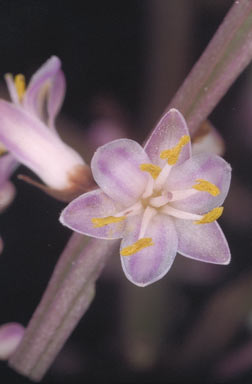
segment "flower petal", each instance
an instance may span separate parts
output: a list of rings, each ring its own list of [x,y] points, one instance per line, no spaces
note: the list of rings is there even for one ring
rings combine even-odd
[[[11,100],[14,104],[19,105],[19,100],[16,87],[14,81],[12,74],[8,73],[4,76],[8,90]]]
[[[198,191],[190,197],[172,203],[173,206],[179,209],[200,214],[205,213],[222,204],[226,197],[230,186],[231,174],[231,167],[226,161],[217,155],[202,153],[192,157],[181,165],[173,167],[169,176],[166,186],[170,191],[175,190],[179,190],[190,189],[193,185],[197,184],[196,179],[202,179],[208,181],[216,185],[220,191],[219,195],[213,196],[207,192]]]
[[[113,199],[121,203],[126,207],[133,204],[143,193],[147,184],[149,175],[139,169],[142,163],[149,163],[150,161],[143,148],[135,141],[127,139],[119,139],[104,145],[97,150],[94,155],[91,164],[94,179],[104,192]]]
[[[167,112],[159,122],[144,147],[151,160],[152,163],[156,165],[163,166],[165,161],[160,158],[160,152],[164,150],[170,149],[178,144],[182,136],[189,135],[188,127],[184,118],[180,112],[176,109],[172,109]],[[177,164],[181,164],[191,156],[191,146],[190,142],[182,148]]]
[[[58,57],[53,56],[43,64],[40,68],[32,77],[30,81],[24,96],[23,103],[23,107],[28,111],[33,114],[42,119],[43,115],[43,106],[47,96],[47,91],[54,93],[49,97],[50,103],[48,100],[48,112],[50,111],[51,114],[50,119],[52,120],[55,115],[58,111],[64,97],[65,91],[65,87],[64,80],[62,80],[62,75],[57,75],[61,67],[61,62]]]
[[[73,172],[75,167],[85,164],[78,153],[68,146],[53,132],[46,128],[44,124],[35,117],[29,114],[22,108],[7,102],[0,100],[0,140],[4,145],[13,155],[19,161],[31,169],[47,184],[53,188],[62,189],[69,187],[69,173]]]
[[[82,195],[72,201],[63,211],[60,217],[60,222],[64,225],[77,232],[90,236],[105,239],[114,239],[121,238],[125,227],[125,221],[123,221],[116,223],[105,225],[103,227],[95,228],[92,222],[92,218],[100,218],[112,216],[121,209],[111,198],[110,198],[99,189],[98,190],[92,191]]]
[[[60,69],[55,75],[52,80],[50,91],[49,91],[47,107],[48,107],[48,123],[49,127],[54,127],[54,121],[62,105],[65,96],[66,88],[66,84],[65,77],[62,71]]]
[[[228,264],[231,258],[228,243],[220,227],[216,221],[208,224],[197,225],[192,222],[187,220],[175,219],[175,224],[178,236],[178,253],[184,256],[197,260],[210,263],[219,264]]]
[[[176,255],[178,242],[175,227],[172,219],[164,215],[158,214],[151,220],[151,223],[147,229],[144,237],[150,237],[154,244],[130,256],[121,256],[122,267],[127,278],[136,285],[144,287],[157,281],[163,277],[167,273],[171,266]],[[139,215],[128,219],[127,225],[123,239],[121,243],[121,249],[130,245],[137,241],[140,230],[142,216]]]

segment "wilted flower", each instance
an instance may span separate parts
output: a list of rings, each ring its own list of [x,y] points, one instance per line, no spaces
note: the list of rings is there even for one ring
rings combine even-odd
[[[5,76],[12,102],[12,103],[0,99],[0,141],[5,147],[19,162],[24,164],[36,173],[44,182],[48,186],[47,191],[59,195],[64,199],[68,200],[69,196],[75,196],[86,190],[83,186],[89,179],[89,169],[79,154],[62,141],[55,129],[55,119],[64,99],[65,91],[65,80],[63,72],[61,70],[61,62],[57,57],[53,56],[34,74],[26,89],[25,79],[23,75],[18,75],[13,79],[12,75],[8,74]]]
[[[158,280],[165,275],[170,268],[177,252],[187,257],[211,263],[226,264],[230,262],[230,254],[227,242],[222,231],[216,221],[224,211],[221,206],[229,189],[231,174],[231,168],[223,159],[216,155],[208,154],[191,155],[191,146],[187,125],[182,115],[174,108],[164,116],[143,148],[136,142],[128,139],[122,139],[111,142],[99,148],[94,155],[91,164],[93,176],[100,189],[85,194],[72,201],[64,210],[60,219],[63,224],[78,232],[98,238],[109,239],[122,238],[120,254],[123,269],[128,279],[138,286],[145,286]]]

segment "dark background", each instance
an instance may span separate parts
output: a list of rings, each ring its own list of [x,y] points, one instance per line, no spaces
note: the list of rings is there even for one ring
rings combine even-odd
[[[62,132],[71,141],[70,127],[75,127],[73,135],[83,139],[83,150],[79,139],[79,148],[85,157],[85,135],[93,121],[100,116],[99,101],[112,100],[120,111],[120,115],[128,128],[128,135],[142,141],[145,137],[211,38],[232,3],[230,0],[201,1],[174,0],[82,1],[60,1],[36,0],[0,1],[0,73],[2,77],[6,72],[26,74],[27,78],[52,55],[60,56],[67,81],[67,93],[63,109]],[[227,202],[227,217],[220,221],[230,244],[233,257],[232,265],[220,273],[214,268],[213,279],[208,277],[207,282],[199,281],[197,270],[191,278],[189,264],[184,265],[179,255],[175,263],[173,272],[147,290],[150,297],[160,291],[163,299],[157,311],[162,330],[157,336],[159,342],[154,347],[158,357],[143,364],[133,360],[136,352],[125,346],[125,340],[132,339],[132,328],[127,325],[128,318],[125,313],[136,310],[135,302],[130,306],[128,298],[130,292],[143,302],[139,288],[129,286],[120,268],[109,267],[97,284],[97,295],[90,309],[75,331],[45,379],[44,383],[101,382],[139,383],[162,382],[213,382],[217,380],[213,374],[215,365],[230,350],[251,338],[251,329],[248,325],[248,314],[244,315],[244,320],[230,336],[230,340],[201,362],[200,354],[188,369],[182,355],[180,365],[172,354],[182,344],[209,299],[251,269],[251,237],[252,221],[250,217],[251,163],[251,151],[252,139],[249,135],[252,99],[251,68],[248,68],[213,113],[211,119],[226,141],[226,157],[233,165],[236,190]],[[0,218],[0,231],[5,243],[5,249],[0,258],[0,323],[16,321],[26,325],[38,303],[62,249],[70,235],[70,231],[59,224],[58,217],[65,204],[56,201],[16,178],[18,173],[33,174],[22,166],[12,178],[18,191],[15,201]],[[0,368],[0,383],[29,383],[28,379],[23,378],[1,363]],[[221,382],[251,382],[251,371],[247,370]],[[239,191],[241,185],[247,199]],[[114,257],[109,263],[118,263]],[[184,273],[189,267],[189,277]],[[218,329],[218,322],[211,326]]]

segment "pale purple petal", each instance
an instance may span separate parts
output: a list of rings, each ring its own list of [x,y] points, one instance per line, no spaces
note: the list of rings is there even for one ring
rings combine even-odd
[[[26,110],[40,118],[42,118],[43,112],[43,105],[47,92],[47,87],[51,88],[51,84],[61,67],[61,62],[58,57],[53,56],[45,62],[40,68],[32,77],[27,88],[23,101],[23,105]],[[54,90],[53,104],[60,105],[64,96],[64,89],[62,87],[62,78],[60,78],[60,92]],[[55,95],[60,98],[58,103],[58,100],[55,104]],[[55,113],[55,108],[53,109],[51,105],[49,109]],[[50,88],[48,90],[50,93]]]
[[[182,136],[189,135],[188,127],[184,118],[180,112],[175,109],[171,109],[164,115],[157,125],[144,147],[152,162],[152,163],[163,167],[164,163],[164,160],[160,159],[160,152],[164,150],[170,149],[176,145],[177,145]],[[189,143],[182,148],[177,164],[181,164],[191,156],[191,144]]]
[[[166,187],[169,191],[190,189],[193,185],[197,184],[196,179],[202,179],[208,181],[216,185],[220,191],[219,195],[213,196],[207,192],[198,191],[192,196],[182,200],[172,203],[173,206],[179,209],[195,213],[203,214],[222,204],[226,197],[230,186],[231,174],[231,166],[223,159],[216,155],[204,153],[206,154],[199,154],[192,157],[181,165],[172,168]]]
[[[50,127],[54,127],[54,121],[62,105],[65,96],[66,88],[66,82],[64,74],[61,70],[59,70],[52,79],[48,97],[47,108],[48,106],[48,117],[49,119],[48,123]]]
[[[1,326],[0,327],[0,358],[1,360],[5,360],[9,358],[13,353],[16,349],[20,342],[23,336],[24,332],[24,328],[21,324],[15,323],[8,323]]]
[[[7,102],[0,100],[0,140],[8,150],[12,153],[15,158],[35,172],[47,184],[53,188],[62,189],[69,187],[69,173],[79,166],[84,164],[84,162],[78,153],[68,146],[52,131],[46,128],[44,124],[35,117],[31,115],[22,108]]]
[[[130,256],[121,256],[122,267],[127,278],[136,285],[143,287],[153,283],[163,277],[170,269],[176,255],[178,242],[175,227],[172,219],[164,215],[158,214],[151,220],[144,237],[151,237],[155,245],[147,247],[136,253]],[[127,225],[123,239],[121,243],[121,249],[132,244],[138,240],[142,216],[139,215],[128,219]]]
[[[17,92],[17,91],[12,74],[8,73],[4,76],[5,78],[6,84],[7,86],[11,101],[15,104],[18,105],[19,103],[19,98]]]
[[[230,261],[230,250],[226,239],[220,227],[216,221],[208,224],[195,224],[191,221],[187,220],[175,219],[175,224],[178,236],[178,253],[184,256],[197,260],[210,263],[219,264],[228,264]]]
[[[142,147],[135,141],[127,139],[119,139],[104,145],[97,150],[94,155],[91,164],[94,179],[104,192],[113,199],[121,203],[126,207],[134,203],[144,192],[149,176],[147,173],[140,170],[140,165],[143,163],[150,163],[150,160]]]
[[[71,202],[63,211],[60,217],[60,222],[64,225],[77,232],[90,236],[105,239],[114,239],[121,238],[125,227],[125,221],[120,222],[107,225],[99,228],[95,228],[92,222],[92,218],[101,218],[114,215],[120,208],[116,203],[99,189],[80,196]]]

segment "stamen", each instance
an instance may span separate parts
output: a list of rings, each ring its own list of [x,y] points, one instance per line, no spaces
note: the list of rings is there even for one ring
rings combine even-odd
[[[25,79],[24,75],[20,74],[19,74],[15,76],[14,81],[14,82],[18,96],[20,102],[22,101],[25,93],[26,87]]]
[[[149,177],[148,180],[146,188],[142,196],[142,198],[147,198],[151,196],[153,192],[154,182],[153,178]]]
[[[120,253],[123,256],[129,256],[134,254],[138,252],[147,247],[154,245],[153,241],[152,243],[152,238],[141,238],[133,244],[122,249]]]
[[[146,231],[149,224],[152,219],[157,213],[156,209],[149,207],[147,207],[144,212],[140,229],[139,235],[138,237],[139,239],[144,237]]]
[[[154,189],[157,191],[161,189],[168,178],[169,175],[172,168],[172,166],[167,163],[166,163],[158,177],[155,182],[155,183]]]
[[[140,167],[141,170],[145,172],[147,172],[152,176],[154,180],[158,177],[162,169],[158,166],[153,164],[141,164]]]
[[[171,165],[175,165],[177,162],[181,151],[184,146],[190,141],[190,137],[187,135],[183,135],[185,136],[182,136],[177,145],[170,149],[162,151],[160,155],[160,158],[163,159],[167,159],[168,164]]]
[[[182,200],[192,196],[193,194],[194,196],[197,192],[196,190],[191,188],[191,189],[184,190],[180,190],[170,191],[172,195],[171,202]]]
[[[203,224],[210,223],[216,220],[222,215],[224,207],[218,207],[216,208],[215,208],[203,216],[201,220],[195,222],[195,224]]]
[[[0,157],[6,153],[7,153],[7,150],[1,142],[0,143]]]
[[[203,191],[207,192],[213,196],[215,196],[219,195],[220,191],[218,187],[214,184],[206,180],[202,179],[197,179],[196,181],[200,184],[196,184],[191,187],[199,191]]]
[[[99,218],[92,218],[91,220],[94,226],[94,228],[99,228],[107,225],[113,223],[117,223],[122,221],[126,219],[126,216],[117,217],[111,216],[107,216],[109,217]]]
[[[174,217],[186,220],[200,220],[204,217],[201,215],[195,214],[177,209],[169,205],[167,205],[162,208],[161,208],[160,212],[165,214],[170,215]]]

